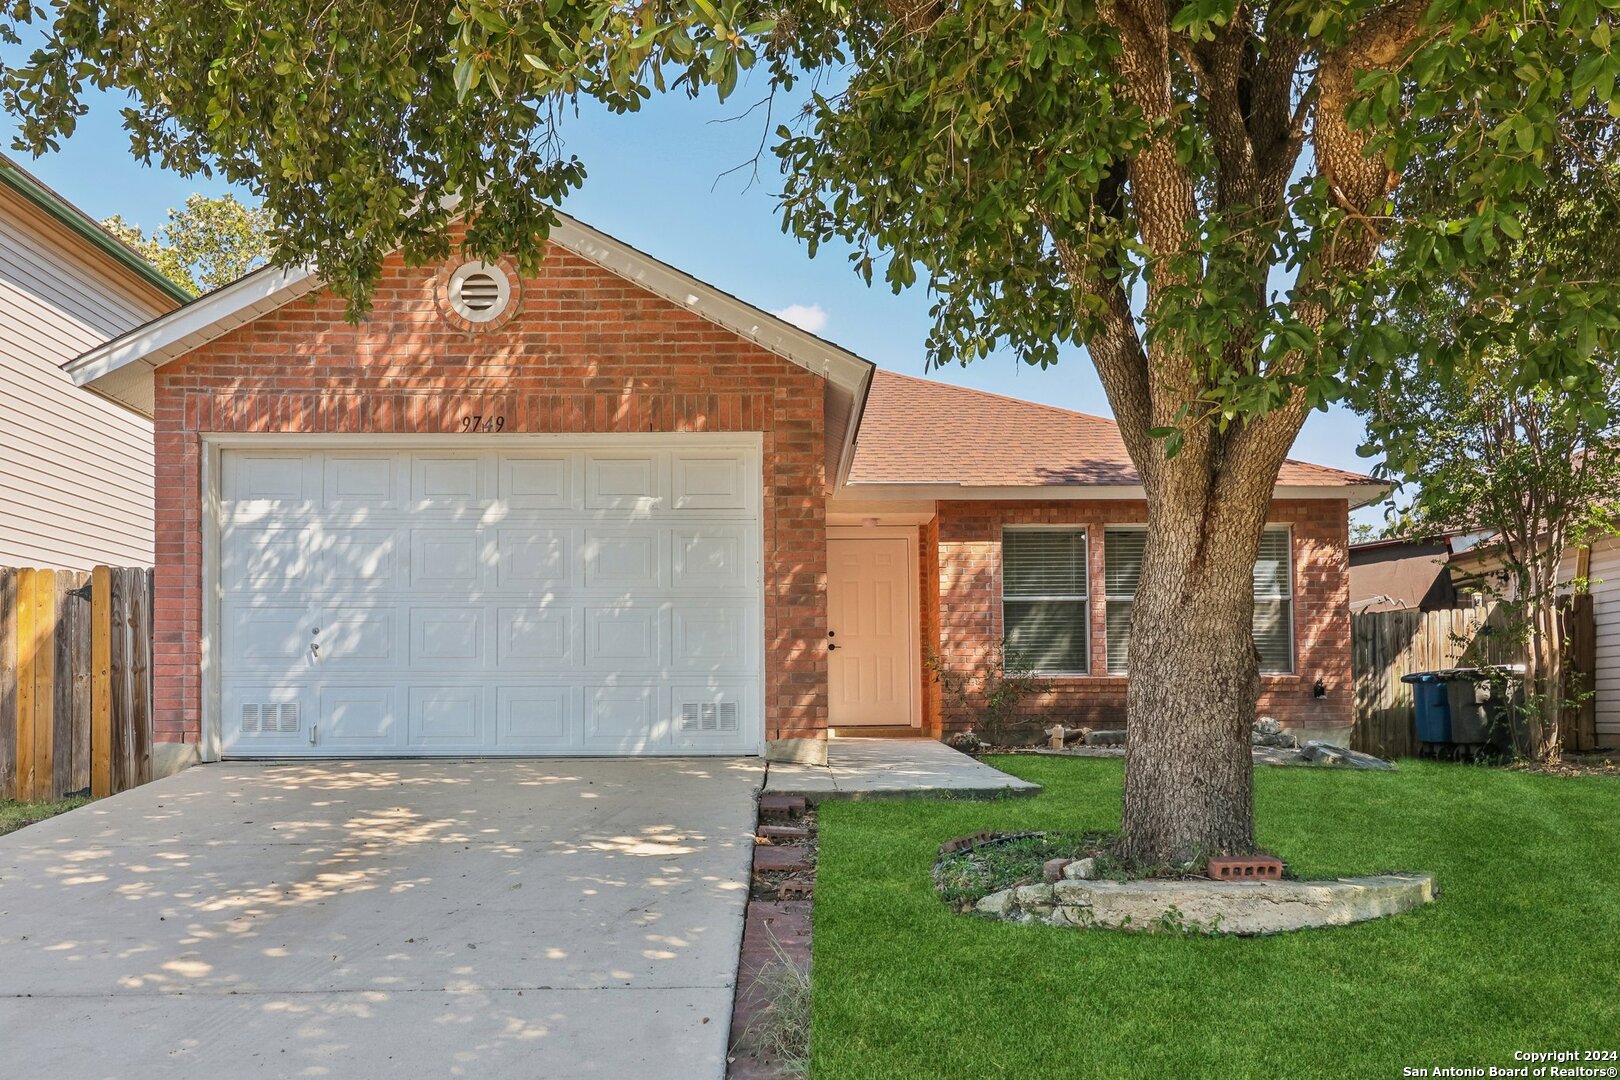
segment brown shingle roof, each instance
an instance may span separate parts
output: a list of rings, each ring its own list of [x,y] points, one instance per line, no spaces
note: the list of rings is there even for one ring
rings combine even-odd
[[[1114,421],[1041,404],[880,370],[876,370],[860,426],[855,459],[848,478],[851,484],[952,484],[995,487],[1098,486],[1134,486],[1142,483]],[[1281,469],[1278,485],[1336,487],[1379,483],[1373,478],[1342,470],[1290,460]]]

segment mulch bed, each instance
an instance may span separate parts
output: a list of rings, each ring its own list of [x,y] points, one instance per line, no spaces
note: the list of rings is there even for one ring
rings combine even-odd
[[[755,1054],[747,1035],[771,1007],[769,971],[784,959],[807,969],[811,958],[812,899],[815,877],[816,836],[814,811],[800,800],[795,804],[762,803],[761,820],[756,833],[754,865],[746,913],[730,1037],[727,1076],[731,1080],[775,1080],[785,1074],[779,1063]]]
[[[1545,764],[1530,762],[1517,762],[1507,767],[1514,770],[1563,777],[1588,776],[1602,776],[1620,778],[1620,754],[1566,754],[1557,763]]]

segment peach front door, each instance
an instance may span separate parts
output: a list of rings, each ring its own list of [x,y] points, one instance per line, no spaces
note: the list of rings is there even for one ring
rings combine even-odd
[[[830,535],[828,542],[829,697],[830,725],[836,728],[863,726],[910,726],[919,722],[916,707],[919,677],[915,596],[917,580],[914,557],[915,536],[894,529],[898,535],[859,535],[877,530],[856,530],[849,536]]]

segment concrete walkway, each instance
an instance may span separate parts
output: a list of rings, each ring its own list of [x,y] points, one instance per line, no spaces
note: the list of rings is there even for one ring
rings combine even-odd
[[[930,738],[853,738],[846,737],[830,739],[828,766],[772,763],[767,770],[766,794],[801,795],[813,803],[827,800],[878,797],[988,797],[1013,794],[1035,794],[1041,787],[1007,774]]]
[[[268,1076],[379,1077],[722,1077],[751,854],[754,804],[764,765],[747,758],[203,766],[0,838],[0,1075],[93,1078]]]

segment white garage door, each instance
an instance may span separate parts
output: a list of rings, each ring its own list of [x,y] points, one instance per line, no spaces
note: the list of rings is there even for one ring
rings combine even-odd
[[[760,458],[758,448],[675,436],[626,450],[548,443],[543,448],[228,450],[221,454],[219,589],[221,747],[230,756],[759,753],[762,747]]]

